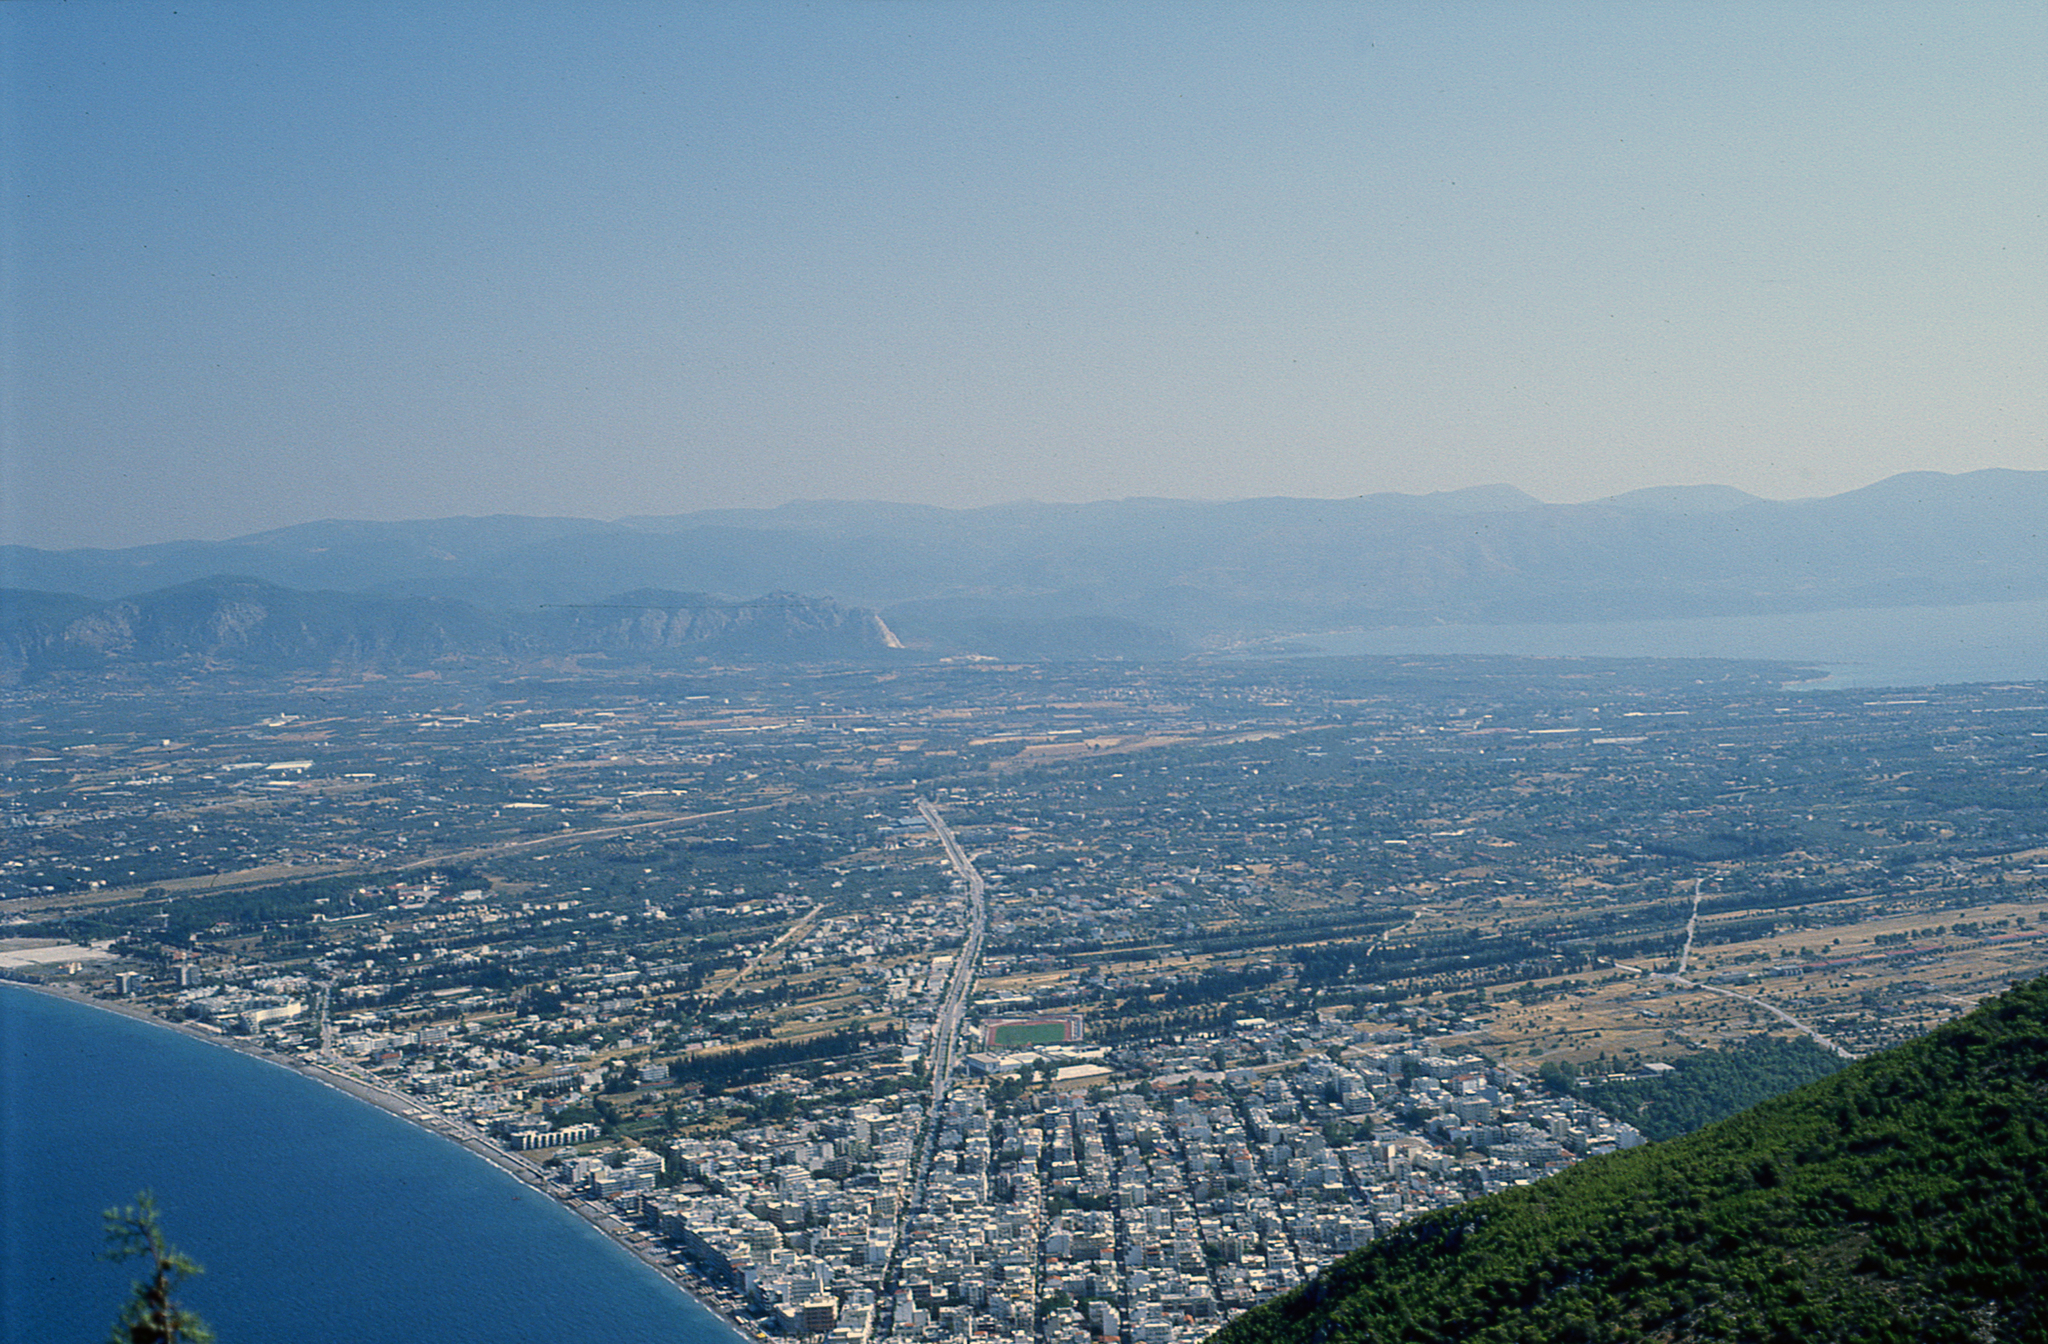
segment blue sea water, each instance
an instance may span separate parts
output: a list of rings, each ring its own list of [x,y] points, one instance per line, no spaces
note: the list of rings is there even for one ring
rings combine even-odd
[[[278,1065],[110,1012],[0,983],[0,1342],[103,1340],[135,1276],[135,1266],[103,1263],[101,1212],[153,1189],[172,1241],[206,1267],[184,1296],[224,1343],[519,1344],[732,1344],[738,1337],[713,1315],[570,1212],[452,1143]]]
[[[1825,674],[1801,685],[1808,689],[1886,688],[2048,679],[2048,601],[2029,600],[1927,607],[1893,607],[1763,616],[1683,618],[1603,622],[1420,626],[1326,633],[1296,641],[1320,653],[1347,655],[1513,655],[1542,657],[1750,659],[1806,663]]]

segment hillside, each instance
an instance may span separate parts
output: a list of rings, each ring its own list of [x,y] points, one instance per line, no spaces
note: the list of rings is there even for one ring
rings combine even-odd
[[[2048,977],[2029,982],[1933,1034],[1686,1137],[1585,1163],[1555,1178],[1423,1218],[1337,1263],[1326,1275],[1241,1317],[1215,1336],[1216,1344],[1364,1344],[1368,1341],[1900,1340],[2037,1341],[2048,1339]]]

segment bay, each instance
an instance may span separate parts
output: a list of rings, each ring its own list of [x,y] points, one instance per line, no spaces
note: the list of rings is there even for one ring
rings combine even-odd
[[[1333,655],[1506,655],[1547,657],[1747,659],[1802,663],[1820,669],[1820,678],[1795,684],[1804,689],[1888,688],[2048,679],[2048,601],[2031,600],[1924,607],[1889,607],[1792,614],[1569,623],[1455,624],[1329,632],[1290,641],[1297,649]]]
[[[103,1211],[153,1189],[171,1241],[206,1267],[183,1297],[225,1344],[285,1340],[301,1344],[420,1344],[425,1341],[555,1344],[733,1344],[738,1337],[721,1320],[571,1212],[458,1146],[291,1070],[145,1021],[0,983],[0,1341],[103,1340],[138,1270],[101,1261]]]

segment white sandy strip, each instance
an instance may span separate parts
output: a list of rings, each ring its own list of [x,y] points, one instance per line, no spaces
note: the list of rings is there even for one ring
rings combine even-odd
[[[59,944],[39,947],[19,948],[0,952],[0,968],[18,968],[35,965],[48,965],[72,962],[116,960],[116,954],[92,947],[68,944]]]

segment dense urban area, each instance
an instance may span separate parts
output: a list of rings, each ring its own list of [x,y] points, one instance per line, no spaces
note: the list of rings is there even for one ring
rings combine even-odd
[[[796,669],[563,667],[396,676],[50,681],[7,689],[0,963],[8,977],[70,988],[292,1061],[477,1149],[576,1207],[751,1332],[860,1340],[1190,1341],[1414,1215],[1664,1136],[1924,1031],[2048,964],[2048,687],[2022,683],[1879,693],[1802,689],[1800,669],[1719,662],[1404,658],[1024,666],[984,662]]]

